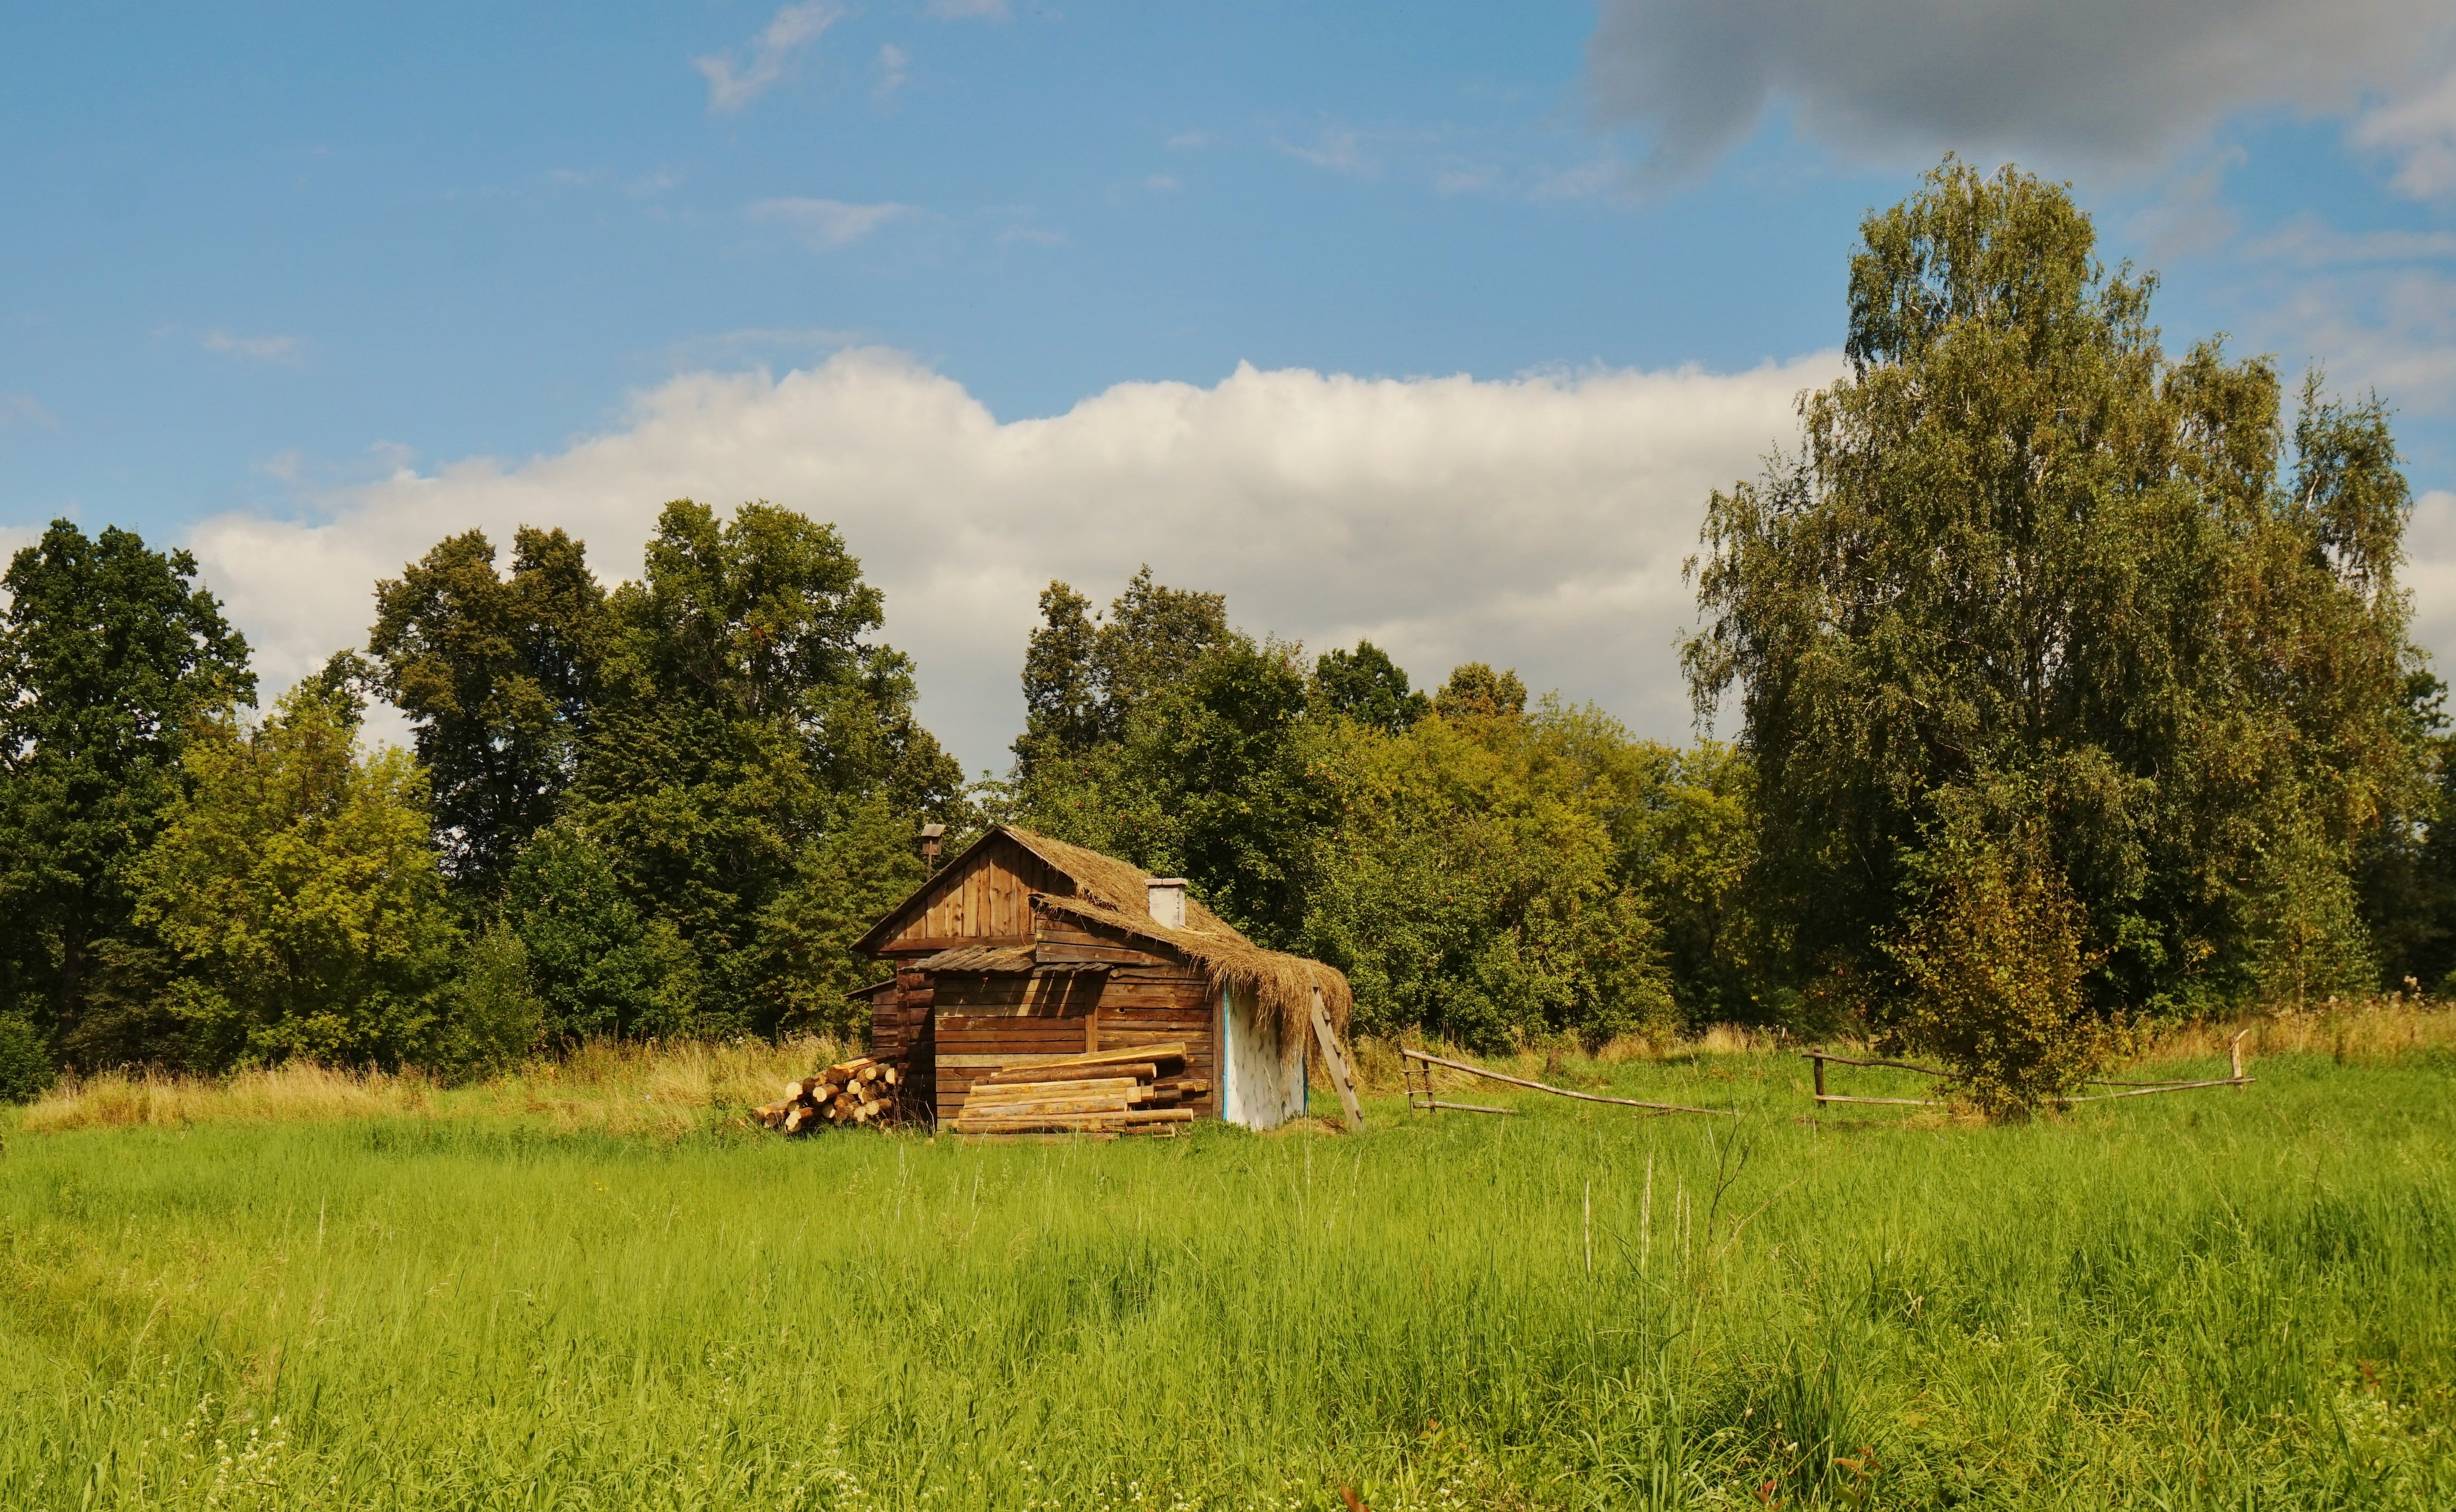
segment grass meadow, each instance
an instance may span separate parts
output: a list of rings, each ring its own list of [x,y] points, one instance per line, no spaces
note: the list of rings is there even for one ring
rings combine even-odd
[[[1596,1507],[2456,1507],[2456,1015],[2398,1010],[2262,1025],[2251,1087],[2098,1103],[2013,1128],[1875,1107],[1811,1118],[1801,1060],[1745,1041],[1558,1065],[1568,1084],[1740,1110],[1736,1119],[1665,1118],[1492,1090],[1519,1117],[1407,1114],[1388,1051],[1367,1048],[1369,1133],[1204,1131],[1177,1140],[1002,1144],[865,1132],[787,1142],[734,1118],[816,1048],[598,1052],[466,1091],[296,1070],[214,1087],[109,1080],[70,1088],[0,1124],[0,1505],[12,1509],[174,1508],[1332,1508]],[[2159,1072],[2222,1073],[2221,1031],[2161,1046]],[[1918,1096],[1914,1076],[1843,1070],[1834,1090]]]

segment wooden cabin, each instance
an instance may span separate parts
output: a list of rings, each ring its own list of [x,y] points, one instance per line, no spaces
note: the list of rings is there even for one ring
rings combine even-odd
[[[894,963],[894,975],[854,994],[870,1005],[872,1054],[897,1061],[909,1087],[945,1122],[958,1115],[974,1082],[997,1071],[1090,1053],[1180,1042],[1186,1047],[1186,1076],[1209,1083],[1195,1114],[1266,1129],[1304,1114],[1312,1013],[1317,1004],[1336,1032],[1343,1032],[1351,1002],[1343,974],[1320,963],[1259,948],[1186,894],[1182,880],[1155,878],[1115,858],[1013,828],[994,827],[868,931],[855,950]]]

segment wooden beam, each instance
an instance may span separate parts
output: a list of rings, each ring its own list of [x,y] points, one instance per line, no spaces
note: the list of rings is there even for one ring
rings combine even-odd
[[[1715,1110],[1579,1093],[1447,1059],[1417,1050],[1402,1047],[1402,1055],[1489,1079],[1566,1097],[1600,1103],[1635,1107],[1651,1111],[1739,1115],[1737,1109]]]
[[[1361,1132],[1365,1126],[1351,1073],[1323,1003],[1320,987],[1312,988],[1310,1019],[1315,1037],[1323,1053],[1326,1072],[1340,1097],[1347,1129],[1351,1132]]]
[[[1953,1073],[1940,1070],[1899,1061],[1881,1059],[1857,1059],[1817,1051],[1801,1051],[1803,1057],[1818,1062],[1830,1062],[1853,1066],[1904,1070],[1940,1078],[1948,1077]]]
[[[1034,944],[1034,937],[1029,934],[1006,935],[907,937],[891,941],[878,950],[881,957],[890,959],[910,955],[915,956],[937,953],[942,950],[961,947],[1028,947]]]
[[[2255,1079],[2248,1075],[2200,1081],[2178,1082],[2138,1087],[2114,1093],[2048,1099],[2060,1104],[2112,1099],[2184,1090],[2191,1090],[2228,1086],[2242,1087]]]

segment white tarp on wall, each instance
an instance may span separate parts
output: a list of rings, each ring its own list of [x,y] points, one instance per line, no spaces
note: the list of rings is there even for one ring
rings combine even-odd
[[[1256,1015],[1251,1004],[1225,985],[1221,988],[1218,1035],[1221,1114],[1224,1120],[1257,1130],[1274,1128],[1305,1113],[1306,1059],[1303,1038],[1291,1035],[1284,1041]]]

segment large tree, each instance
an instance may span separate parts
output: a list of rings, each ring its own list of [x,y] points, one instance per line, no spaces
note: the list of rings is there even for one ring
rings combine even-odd
[[[1018,777],[1028,780],[1040,763],[1076,758],[1123,740],[1136,709],[1184,676],[1208,650],[1232,641],[1223,595],[1158,585],[1145,563],[1102,617],[1092,616],[1090,602],[1063,582],[1053,582],[1039,598],[1044,622],[1029,634],[1023,677],[1027,728],[1013,745]]]
[[[656,995],[664,1024],[712,1031],[759,1030],[841,1009],[820,987],[849,987],[844,949],[859,931],[846,921],[920,875],[908,846],[893,850],[912,872],[846,865],[848,856],[879,856],[882,825],[908,836],[922,819],[956,820],[963,807],[961,770],[913,715],[913,670],[904,655],[869,638],[883,623],[884,602],[834,528],[771,504],[744,504],[728,521],[695,501],[665,505],[640,581],[624,585],[608,602],[614,628],[568,816],[615,867],[648,929],[669,930],[684,951]]]
[[[2289,439],[2276,369],[2206,341],[2170,358],[2148,317],[2154,279],[2098,264],[2091,222],[2063,189],[2009,168],[1990,177],[1948,158],[1914,198],[1868,219],[1850,271],[1848,375],[1801,400],[1801,449],[1710,501],[1699,588],[1708,626],[1686,651],[1702,715],[1736,687],[1761,816],[1756,877],[1790,931],[1791,969],[1832,1004],[1886,1011],[1958,971],[1937,952],[2024,928],[2043,983],[2002,994],[2005,1013],[2176,1008],[2259,991],[2291,996],[2360,984],[2366,971],[2349,875],[2357,847],[2419,801],[2405,600],[2394,582],[2408,498],[2380,403],[2334,403],[2308,382]]]
[[[1342,715],[1365,727],[1388,733],[1400,733],[1432,710],[1430,696],[1411,689],[1407,674],[1385,652],[1367,640],[1361,640],[1353,650],[1333,649],[1317,658],[1312,683],[1313,702],[1322,712]]]
[[[255,696],[247,645],[196,580],[197,565],[189,552],[154,552],[133,533],[111,527],[90,539],[72,522],[58,520],[36,543],[16,553],[3,581],[10,601],[0,620],[0,1011],[23,1013],[79,1059],[112,1060],[145,1054],[142,1032],[128,1028],[150,993],[142,966],[147,941],[130,927],[134,896],[130,870],[160,828],[160,813],[178,792],[180,756],[189,725],[204,711]]]
[[[589,725],[597,670],[610,632],[604,593],[586,565],[583,545],[563,533],[522,526],[516,533],[509,577],[498,573],[494,544],[476,529],[445,539],[395,580],[377,583],[379,618],[368,637],[376,688],[410,717],[420,760],[432,774],[437,832],[448,874],[475,891],[498,890],[522,845],[553,816],[575,774]]]

